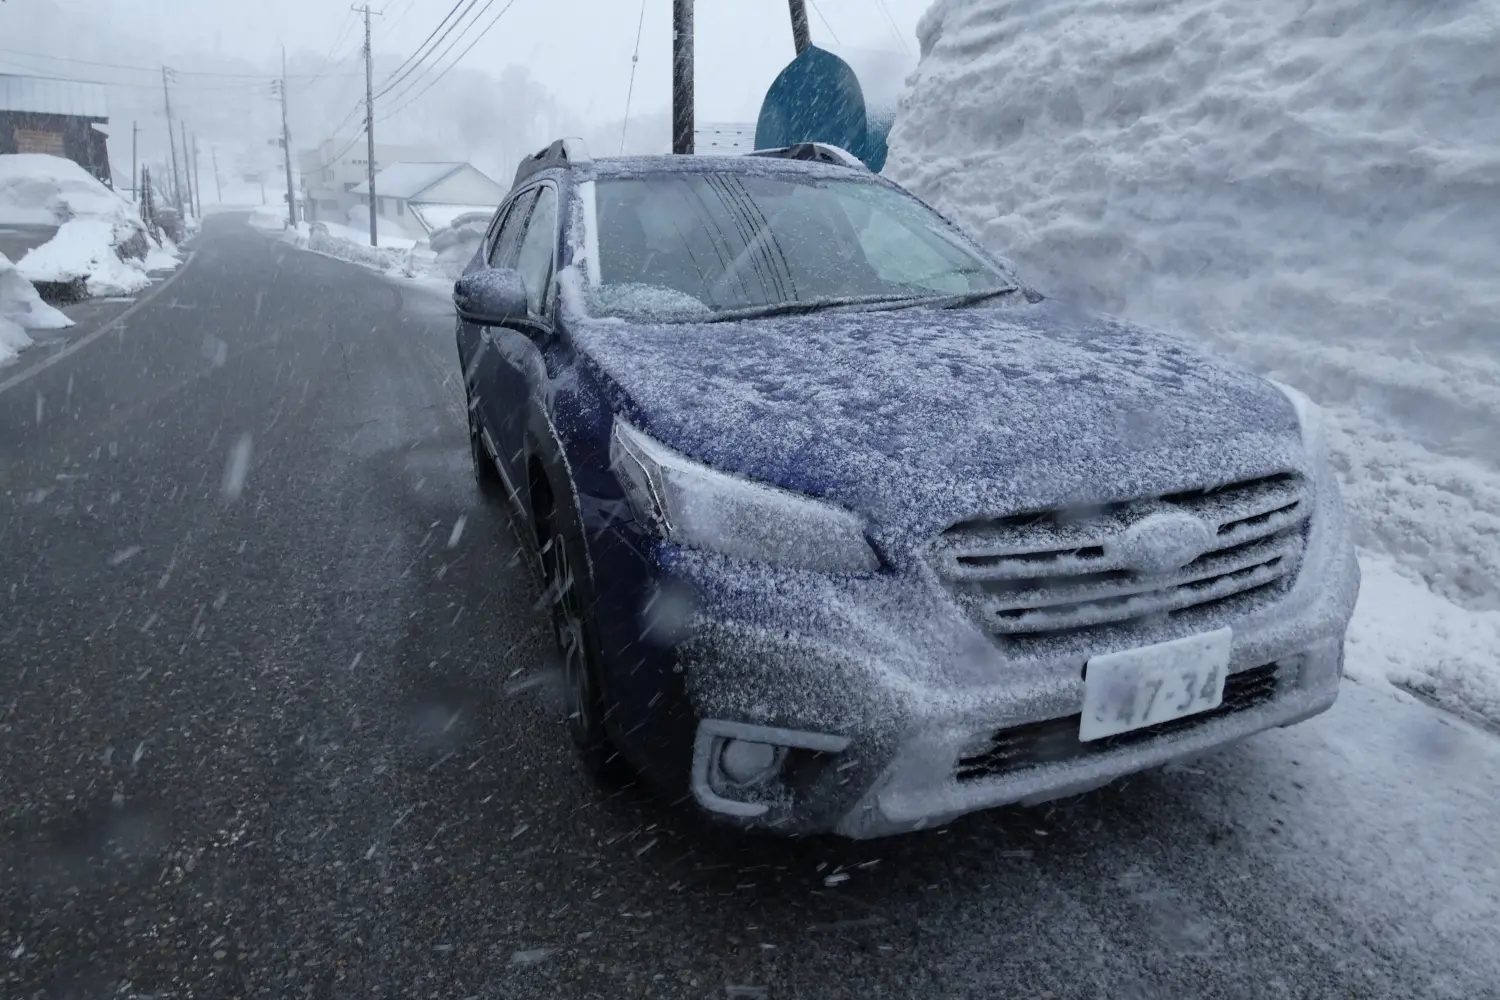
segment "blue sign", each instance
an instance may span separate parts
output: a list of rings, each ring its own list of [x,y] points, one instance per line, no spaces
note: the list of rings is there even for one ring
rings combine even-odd
[[[869,114],[862,89],[854,70],[842,58],[816,46],[808,46],[778,75],[769,88],[760,113],[755,138],[756,148],[777,148],[804,142],[822,142],[842,147],[877,172],[883,168],[888,152],[887,142],[893,116]]]

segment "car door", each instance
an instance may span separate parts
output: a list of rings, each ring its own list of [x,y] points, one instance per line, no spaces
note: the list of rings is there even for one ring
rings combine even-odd
[[[499,328],[473,324],[477,341],[473,355],[466,363],[465,373],[471,392],[471,404],[476,408],[481,427],[508,487],[516,485],[514,456],[521,446],[514,433],[518,423],[508,411],[525,403],[523,398],[515,395],[507,379],[508,367],[501,358],[498,341]],[[536,188],[521,192],[512,199],[487,253],[486,265],[496,268],[514,268],[526,222],[536,197]]]
[[[525,485],[525,436],[529,404],[539,379],[546,377],[539,346],[550,333],[553,280],[557,247],[558,198],[556,186],[546,181],[537,187],[510,265],[520,272],[528,297],[527,317],[511,325],[490,327],[495,368],[490,384],[494,387],[486,420],[491,421],[498,439],[506,442],[499,457],[503,471],[516,488]]]

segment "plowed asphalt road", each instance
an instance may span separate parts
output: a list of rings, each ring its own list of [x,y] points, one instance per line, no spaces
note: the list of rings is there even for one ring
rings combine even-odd
[[[504,516],[480,505],[470,481],[450,313],[442,297],[286,245],[219,216],[196,242],[193,262],[116,326],[39,372],[55,345],[37,347],[0,372],[0,762],[0,995],[7,997],[1353,997],[1500,996],[1500,759],[1495,739],[1392,693],[1349,683],[1332,713],[1195,762],[1041,810],[990,812],[923,835],[863,843],[756,839],[713,830],[633,789],[609,795],[581,777],[549,694],[550,643]]]

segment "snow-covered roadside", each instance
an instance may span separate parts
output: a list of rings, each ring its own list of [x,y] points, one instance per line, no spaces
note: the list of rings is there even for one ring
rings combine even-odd
[[[1389,679],[1475,718],[1500,720],[1500,473],[1500,302],[1493,276],[1493,235],[1500,227],[1500,104],[1451,81],[1489,79],[1500,27],[1487,0],[1460,0],[1440,5],[1369,5],[1356,0],[1124,4],[1099,0],[1046,6],[1017,0],[937,0],[919,26],[923,56],[893,135],[888,173],[975,232],[1045,292],[1178,331],[1306,392],[1328,409],[1329,442],[1361,544],[1365,584],[1347,655],[1352,677]]]
[[[1437,594],[1393,559],[1367,551],[1360,556],[1363,575],[1361,596],[1348,638],[1346,653],[1347,672],[1356,680],[1380,684],[1387,681],[1420,694],[1457,713],[1500,733],[1500,671],[1495,664],[1500,651],[1500,612],[1468,610]]]
[[[281,240],[298,248],[366,268],[390,278],[411,281],[433,290],[449,291],[452,279],[445,276],[438,256],[426,245],[406,238],[390,237],[388,246],[370,247],[367,238],[346,227],[322,223],[299,223],[295,229],[285,229],[284,222],[272,227],[268,216],[252,214],[250,221],[251,226],[271,234],[279,232]]]
[[[49,241],[28,251],[15,265],[20,276],[30,282],[65,286],[81,284],[86,294],[96,297],[135,294],[150,284],[149,272],[175,269],[180,262],[170,241],[159,241],[149,232],[132,202],[110,190],[72,161],[47,155],[18,154],[0,156],[0,223],[59,226]]]
[[[33,343],[26,330],[62,329],[72,325],[72,321],[58,310],[43,302],[30,282],[23,277],[11,261],[0,253],[0,363],[8,361]]]

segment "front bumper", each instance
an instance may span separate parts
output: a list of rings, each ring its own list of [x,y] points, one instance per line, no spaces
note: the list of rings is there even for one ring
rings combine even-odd
[[[1358,570],[1340,515],[1314,528],[1294,587],[1273,606],[1232,623],[1231,674],[1275,663],[1290,664],[1272,695],[1242,710],[1208,717],[1117,749],[1066,755],[984,778],[958,778],[958,762],[1000,729],[1075,715],[1083,703],[1083,665],[1094,650],[1055,648],[1024,659],[1002,652],[920,571],[856,579],[752,574],[720,557],[682,552],[669,569],[702,596],[692,636],[676,652],[697,726],[690,785],[700,807],[725,822],[793,834],[831,832],[862,838],[922,829],[971,811],[1012,803],[1030,804],[1085,791],[1125,775],[1224,745],[1265,729],[1299,722],[1332,706],[1342,672],[1342,642],[1358,590]],[[731,737],[786,747],[784,771],[756,787],[734,786],[716,765],[716,754]],[[1142,646],[1196,630],[1192,624],[1168,625],[1136,643]]]

